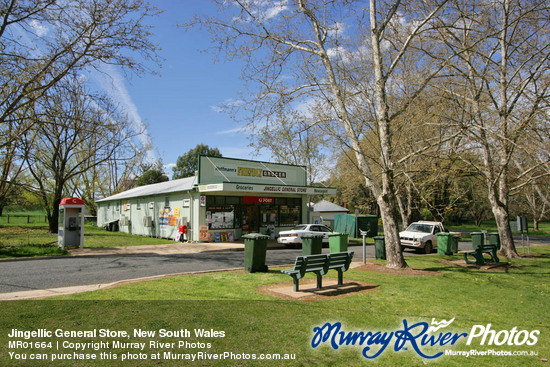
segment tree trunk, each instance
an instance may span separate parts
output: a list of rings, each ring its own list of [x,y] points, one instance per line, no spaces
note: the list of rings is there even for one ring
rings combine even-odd
[[[500,254],[508,258],[518,258],[519,256],[515,247],[511,229],[509,223],[509,214],[507,209],[497,201],[493,194],[492,196],[490,190],[489,198],[494,216],[495,218],[499,234],[501,246]]]
[[[59,210],[55,210],[55,208],[52,208],[52,210],[51,215],[48,216],[49,226],[49,232],[52,233],[58,233]],[[58,201],[57,208],[58,208],[59,203]]]
[[[62,194],[59,190],[59,193],[54,194],[54,196],[52,204],[51,213],[48,217],[49,225],[49,229],[50,233],[58,233],[59,210],[59,205],[61,201],[62,197]],[[64,186],[64,182],[61,186],[60,184],[60,190]]]
[[[400,211],[401,219],[403,228],[407,228],[412,221],[412,203],[413,199],[412,194],[412,188],[410,182],[405,184],[406,195],[400,196],[398,195],[396,199],[398,203]]]
[[[384,228],[384,236],[386,252],[386,267],[396,269],[403,268],[407,268],[408,266],[404,258],[400,247],[400,243],[398,223],[398,215],[395,210],[396,206],[394,199],[392,204],[391,194],[379,196],[377,201],[379,206]]]

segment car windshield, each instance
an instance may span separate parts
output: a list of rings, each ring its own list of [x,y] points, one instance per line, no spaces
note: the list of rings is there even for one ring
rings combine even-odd
[[[305,225],[299,225],[294,227],[290,230],[305,230],[307,226]]]
[[[407,231],[418,232],[427,233],[431,233],[432,231],[433,226],[426,224],[413,223],[405,230]]]

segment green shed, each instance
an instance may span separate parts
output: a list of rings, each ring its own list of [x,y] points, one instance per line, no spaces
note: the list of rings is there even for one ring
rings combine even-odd
[[[339,214],[335,215],[335,219],[334,230],[341,233],[348,233],[350,237],[356,238],[361,237],[359,230],[368,231],[368,237],[372,237],[377,236],[378,232],[378,217],[374,215],[359,215],[357,216],[353,214]]]

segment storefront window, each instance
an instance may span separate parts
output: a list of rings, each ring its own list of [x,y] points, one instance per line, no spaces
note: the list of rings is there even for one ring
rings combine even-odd
[[[245,231],[258,231],[259,227],[274,226],[294,226],[301,223],[301,198],[276,198],[228,196],[206,195],[207,222],[210,230],[222,229],[241,228]]]
[[[214,206],[210,207],[207,207],[207,221],[209,229],[222,229],[235,228],[235,212],[232,206]]]
[[[261,226],[265,226],[272,225],[276,226],[278,225],[277,214],[277,206],[273,205],[265,205],[260,207]]]
[[[286,205],[280,205],[280,226],[292,226],[300,224],[300,220],[301,208],[299,205],[292,205],[294,206]]]

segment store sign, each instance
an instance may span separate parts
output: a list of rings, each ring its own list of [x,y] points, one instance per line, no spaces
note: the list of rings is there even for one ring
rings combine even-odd
[[[222,191],[223,189],[223,184],[210,184],[208,185],[200,185],[199,187],[199,191],[201,192],[218,191]]]
[[[305,186],[307,182],[307,176],[305,166],[290,165],[253,161],[213,157],[199,156],[199,184],[202,191],[214,191],[214,187],[207,189],[213,184],[222,182],[233,183],[243,183],[291,186]],[[203,190],[203,186],[208,186]]]
[[[246,204],[274,204],[274,198],[272,197],[267,197],[249,196],[244,196],[243,199],[243,203]]]
[[[224,184],[217,184],[215,189],[212,188],[213,185],[202,185],[198,187],[200,192],[220,191],[241,192],[245,192],[267,194],[293,194],[316,195],[322,195],[320,194],[331,195],[336,194],[336,188],[307,187],[285,186],[246,184],[222,183]]]
[[[238,167],[237,170],[237,175],[239,176],[252,177],[273,177],[286,178],[286,172],[284,171],[274,171],[266,169],[253,168],[243,167]]]

